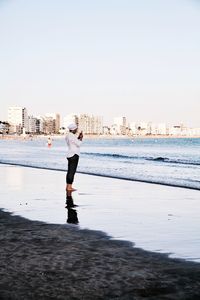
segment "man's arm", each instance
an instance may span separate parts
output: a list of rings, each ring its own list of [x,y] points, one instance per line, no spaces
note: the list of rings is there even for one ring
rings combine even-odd
[[[70,136],[70,141],[71,143],[76,145],[76,146],[80,147],[81,143],[82,143],[82,139],[78,139],[74,134],[71,138]]]

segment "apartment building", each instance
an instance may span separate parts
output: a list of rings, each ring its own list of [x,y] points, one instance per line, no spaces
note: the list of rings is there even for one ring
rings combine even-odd
[[[59,133],[60,127],[60,115],[57,113],[47,113],[44,117],[44,119],[43,130],[45,134],[55,134]]]
[[[8,108],[8,122],[10,125],[10,132],[12,133],[16,133],[20,134],[23,132],[28,132],[28,116],[27,109],[24,107],[17,106],[13,106]]]
[[[33,134],[37,132],[36,127],[37,122],[37,118],[33,116],[28,116],[28,131],[29,133],[33,133]]]
[[[122,115],[122,117],[118,117],[114,118],[114,122],[113,125],[112,130],[115,134],[124,135],[126,134],[127,121],[125,116],[124,118]]]
[[[103,119],[101,116],[97,116],[85,114],[81,114],[78,119],[79,125],[79,129],[83,131],[85,134],[98,135],[102,134],[103,132]]]

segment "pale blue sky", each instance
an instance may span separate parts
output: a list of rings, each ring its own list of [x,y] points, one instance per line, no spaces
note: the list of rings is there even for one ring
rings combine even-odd
[[[47,112],[60,112],[62,116],[72,112],[82,113],[86,112],[105,116],[105,122],[111,121],[114,116],[126,115],[130,121],[146,121],[175,123],[182,121],[191,126],[200,126],[200,1],[194,0],[89,0],[36,0],[32,1],[24,0],[0,0],[0,119],[7,119],[7,106],[16,105],[21,105],[28,108],[29,113],[40,114]]]

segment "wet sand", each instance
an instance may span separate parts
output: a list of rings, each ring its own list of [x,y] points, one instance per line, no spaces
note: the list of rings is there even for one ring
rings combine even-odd
[[[78,223],[79,228],[86,229],[99,230],[107,233],[114,238],[133,242],[138,247],[146,250],[164,253],[170,253],[170,257],[179,258],[200,262],[200,246],[199,237],[200,227],[199,214],[200,208],[199,191],[149,184],[117,179],[87,175],[77,173],[75,179],[75,185],[78,189],[73,195],[73,200],[77,207],[67,210],[65,207],[66,198],[65,189],[65,172],[16,166],[0,165],[0,206],[8,211],[34,221],[39,221],[56,224],[64,224],[68,221]]]
[[[169,259],[166,255],[148,252],[132,247],[130,243],[110,240],[107,236],[99,232],[78,229],[65,225],[46,224],[41,222],[31,221],[18,216],[12,216],[6,212],[0,211],[0,247],[0,299],[84,299],[88,300],[101,299],[160,299],[189,299],[200,299],[200,264],[173,259]]]
[[[177,259],[171,259],[165,254],[150,252],[137,248],[131,243],[113,239],[99,231],[86,230],[80,229],[78,225],[65,224],[67,220],[75,223],[79,220],[80,226],[84,221],[84,216],[89,219],[90,224],[103,222],[107,228],[109,222],[113,222],[111,227],[115,227],[118,222],[128,216],[127,211],[132,209],[131,214],[136,213],[135,217],[141,213],[140,208],[134,202],[142,203],[142,216],[145,227],[148,220],[148,213],[151,217],[156,207],[161,217],[160,225],[167,227],[169,217],[167,212],[167,219],[164,223],[162,214],[157,208],[164,191],[166,193],[161,206],[168,202],[167,198],[174,204],[172,196],[180,195],[181,206],[183,202],[182,196],[188,193],[182,189],[174,193],[174,188],[168,188],[138,183],[130,183],[77,174],[76,181],[81,190],[72,194],[78,203],[79,207],[65,209],[65,202],[62,178],[64,179],[63,173],[19,167],[1,166],[0,206],[14,212],[14,215],[0,209],[0,299],[70,299],[94,300],[99,299],[139,299],[160,300],[164,299],[185,300],[200,300],[200,264]],[[194,191],[189,191],[188,198],[194,207],[196,194]],[[146,212],[143,202],[145,196],[150,201]],[[20,217],[15,214],[30,216],[33,221]],[[130,226],[139,224],[137,230],[142,226],[139,219]],[[86,191],[92,183],[91,194]],[[45,220],[53,224],[33,220],[40,220]],[[122,229],[124,233],[128,223],[127,222]],[[104,194],[102,190],[102,186],[96,183],[104,184]],[[151,200],[156,198],[155,206]],[[172,223],[172,227],[179,223]],[[148,233],[148,238],[151,231],[152,226]],[[180,206],[176,208],[180,211]],[[76,215],[76,209],[79,215]]]

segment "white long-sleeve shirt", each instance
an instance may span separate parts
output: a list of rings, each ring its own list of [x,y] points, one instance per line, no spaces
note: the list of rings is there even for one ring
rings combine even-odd
[[[66,135],[65,139],[68,147],[67,156],[67,158],[69,158],[75,155],[75,154],[80,155],[80,146],[82,142],[82,141],[78,139],[76,135],[71,132],[70,132]]]

